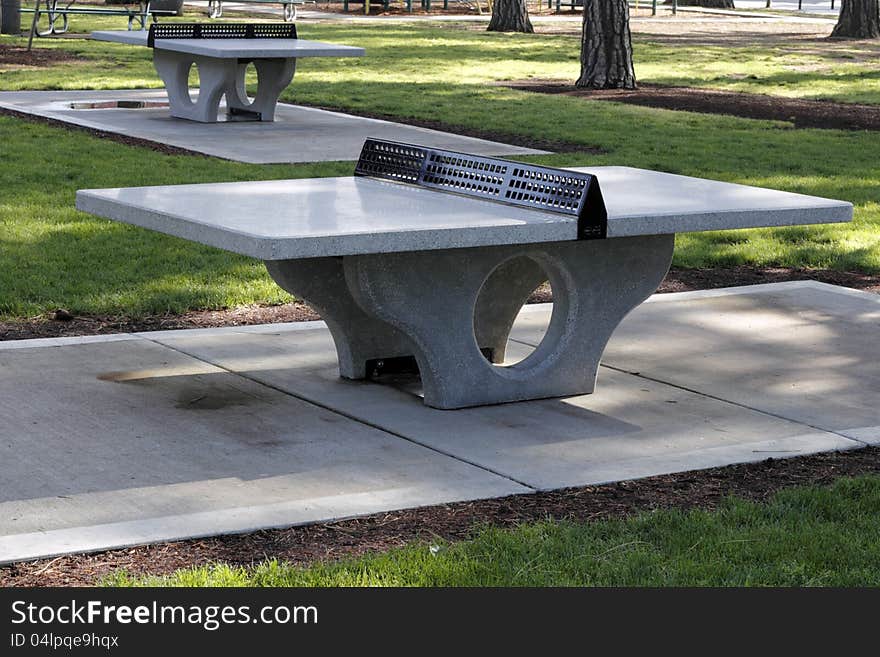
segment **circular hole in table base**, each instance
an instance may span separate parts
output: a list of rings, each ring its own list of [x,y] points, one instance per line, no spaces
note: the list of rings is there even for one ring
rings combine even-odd
[[[478,308],[489,301],[483,295],[490,294],[500,286],[505,287],[505,279],[509,279],[515,272],[517,265],[525,265],[531,267],[538,266],[544,274],[544,281],[540,283],[526,295],[522,299],[519,310],[523,308],[530,297],[537,295],[552,300],[552,287],[545,268],[540,262],[526,256],[516,256],[498,265],[486,279],[478,292],[476,307]],[[508,337],[504,363],[493,363],[495,367],[505,368],[510,367],[522,362],[531,356],[543,343],[546,338],[549,326],[541,327],[539,336],[535,335],[537,347],[532,347],[521,342],[512,342]],[[476,335],[478,331],[476,325],[476,317],[473,318],[475,323],[474,330]],[[484,352],[484,356],[489,360],[489,355]],[[513,280],[509,283],[515,284]]]

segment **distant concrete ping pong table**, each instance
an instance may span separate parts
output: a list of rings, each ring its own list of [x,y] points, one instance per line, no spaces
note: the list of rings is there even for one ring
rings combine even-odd
[[[187,24],[183,23],[154,23],[148,31],[97,31],[90,34],[93,39],[153,48],[154,65],[167,90],[171,116],[206,123],[218,122],[221,97],[225,96],[227,112],[231,117],[272,122],[280,93],[292,82],[298,59],[308,57],[355,57],[364,55],[364,50],[357,47],[299,39],[293,23],[254,24],[236,23]],[[255,97],[249,100],[245,86],[245,74],[249,63],[253,63],[259,79]],[[200,85],[198,97],[194,102],[189,89],[189,73],[193,66],[197,67]]]
[[[354,177],[86,190],[76,193],[80,210],[261,259],[278,285],[314,306],[325,320],[335,341],[341,377],[360,380],[415,359],[427,406],[446,409],[593,392],[600,359],[610,336],[624,316],[656,290],[671,264],[675,233],[697,231],[850,221],[853,207],[848,202],[619,166],[561,170],[368,139]],[[549,278],[555,304],[546,336],[533,353],[515,365],[503,365],[508,335],[518,311],[536,286]]]

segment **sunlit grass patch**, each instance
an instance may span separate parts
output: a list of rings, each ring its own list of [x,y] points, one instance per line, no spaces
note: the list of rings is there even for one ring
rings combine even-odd
[[[541,586],[880,586],[880,476],[841,479],[829,488],[797,488],[780,491],[764,505],[730,497],[716,511],[668,509],[642,513],[628,518],[580,523],[547,521],[522,525],[514,529],[483,528],[473,539],[453,544],[435,541],[352,559],[299,566],[270,559],[246,567],[212,564],[180,570],[169,576],[137,578],[121,570],[104,583],[117,586]]]

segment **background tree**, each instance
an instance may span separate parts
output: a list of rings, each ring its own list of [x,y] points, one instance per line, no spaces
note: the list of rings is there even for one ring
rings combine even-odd
[[[831,35],[832,37],[864,39],[869,38],[880,38],[880,0],[842,0],[841,10],[838,21]]]
[[[594,88],[618,88],[633,89],[637,87],[632,58],[632,47],[629,23],[629,9],[627,0],[584,0],[581,52],[581,72],[575,86]]]
[[[0,0],[0,34],[6,34],[19,36],[21,32],[21,19],[20,14],[21,0]]]
[[[534,33],[534,30],[529,18],[526,2],[526,0],[495,0],[492,6],[492,15],[487,31]]]

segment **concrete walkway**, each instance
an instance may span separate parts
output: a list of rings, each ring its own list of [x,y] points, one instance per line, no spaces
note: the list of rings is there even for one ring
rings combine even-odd
[[[545,153],[542,151],[413,126],[310,108],[278,103],[275,122],[230,122],[207,124],[171,118],[166,107],[155,107],[156,103],[167,103],[167,94],[161,89],[138,90],[64,91],[28,91],[0,92],[0,107],[90,128],[161,143],[221,158],[258,164],[357,160],[364,141],[369,137],[420,144],[436,148],[486,155],[503,156]],[[146,102],[151,106],[140,109],[74,109],[73,106],[110,101]],[[221,103],[221,115],[226,109]]]
[[[730,464],[880,444],[880,296],[816,283],[792,283],[656,296],[629,316],[611,341],[594,395],[443,412],[423,406],[413,381],[393,387],[338,379],[332,340],[321,322],[0,343],[0,563],[144,543],[325,521],[395,509],[585,485]],[[522,356],[539,341],[552,309],[549,305],[526,306],[514,330],[513,356]]]

